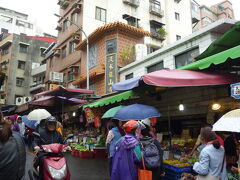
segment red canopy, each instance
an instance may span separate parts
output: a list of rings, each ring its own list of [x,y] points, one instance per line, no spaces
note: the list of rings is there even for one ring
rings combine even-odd
[[[229,74],[205,72],[201,71],[185,70],[175,70],[166,69],[157,71],[144,75],[143,74],[143,79],[144,83],[150,85],[166,87],[175,87],[194,86],[198,86],[215,85],[228,84],[233,83],[238,81],[237,76],[235,75]]]
[[[95,91],[91,90],[81,89],[65,88],[61,86],[58,87],[52,90],[42,92],[34,95],[35,97],[40,96],[60,96],[67,97],[69,98],[78,96],[82,94],[91,94]]]

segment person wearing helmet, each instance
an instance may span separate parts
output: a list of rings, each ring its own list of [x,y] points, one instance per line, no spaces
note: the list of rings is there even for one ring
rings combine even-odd
[[[142,156],[141,153],[139,142],[135,136],[135,134],[136,130],[139,126],[138,122],[134,120],[131,120],[126,123],[123,126],[126,133],[126,135],[121,138],[117,143],[115,147],[115,153],[113,157],[112,164],[111,180],[118,180],[122,179],[127,180],[137,180],[138,178],[138,167],[141,163]]]
[[[40,146],[43,145],[51,144],[55,143],[62,144],[64,143],[64,139],[62,135],[57,131],[57,126],[56,128],[57,122],[57,121],[55,117],[53,116],[51,116],[45,119],[45,128],[42,128],[40,132],[39,130],[40,138],[38,138],[34,137],[34,140],[33,145],[35,153],[38,153],[36,160],[35,158],[34,166],[36,170],[39,165],[39,173],[40,177],[43,177],[42,167],[42,160],[45,154],[44,152],[40,152]]]

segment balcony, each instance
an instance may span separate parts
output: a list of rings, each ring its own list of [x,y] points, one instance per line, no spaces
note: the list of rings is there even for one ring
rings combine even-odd
[[[39,89],[45,89],[46,85],[45,84],[41,84],[33,83],[30,87],[30,92],[35,91]]]
[[[69,0],[59,0],[58,3],[59,6],[60,4],[61,9],[66,9],[67,8],[69,4]]]
[[[55,29],[59,31],[61,31],[63,27],[62,27],[61,23],[60,25],[59,23]]]
[[[80,42],[81,38],[80,34],[73,34],[71,40],[71,42],[78,43]]]
[[[43,65],[42,65],[36,68],[32,69],[32,71],[31,75],[34,76],[38,74],[40,74],[46,72],[46,64],[45,64]]]
[[[198,23],[196,22],[200,21],[200,11],[196,11],[192,9],[191,12],[192,19],[192,23]]]
[[[139,7],[140,2],[138,1],[140,0],[123,0],[123,3],[127,4],[136,8]]]
[[[160,10],[162,9],[153,5],[150,5],[149,10],[150,13],[160,17],[162,18],[164,15],[164,11],[162,10]]]
[[[151,32],[151,37],[157,39],[161,41],[164,41],[166,38],[162,36],[158,33],[156,32]]]
[[[73,9],[73,13],[80,13],[82,5],[81,3],[75,3],[75,5],[74,3],[72,7],[75,8]]]

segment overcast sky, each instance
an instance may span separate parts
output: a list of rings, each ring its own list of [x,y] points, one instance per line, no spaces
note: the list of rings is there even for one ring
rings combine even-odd
[[[60,12],[59,11],[59,7],[57,4],[58,0],[0,0],[0,6],[3,7],[18,11],[29,15],[29,20],[32,22],[37,24],[44,32],[49,33],[56,36],[57,35],[57,31],[55,29],[57,25],[57,20],[59,19],[52,14]],[[234,8],[235,18],[240,21],[240,0],[230,0],[232,3]],[[222,0],[196,0],[200,5],[204,4],[209,6],[224,1]]]

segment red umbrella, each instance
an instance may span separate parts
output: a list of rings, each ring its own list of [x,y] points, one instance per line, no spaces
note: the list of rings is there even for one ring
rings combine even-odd
[[[143,80],[146,84],[155,86],[166,87],[176,87],[197,86],[201,86],[216,85],[227,84],[235,82],[237,82],[237,77],[236,75],[220,73],[215,73],[199,71],[187,70],[176,70],[164,69],[147,74],[143,75]]]

